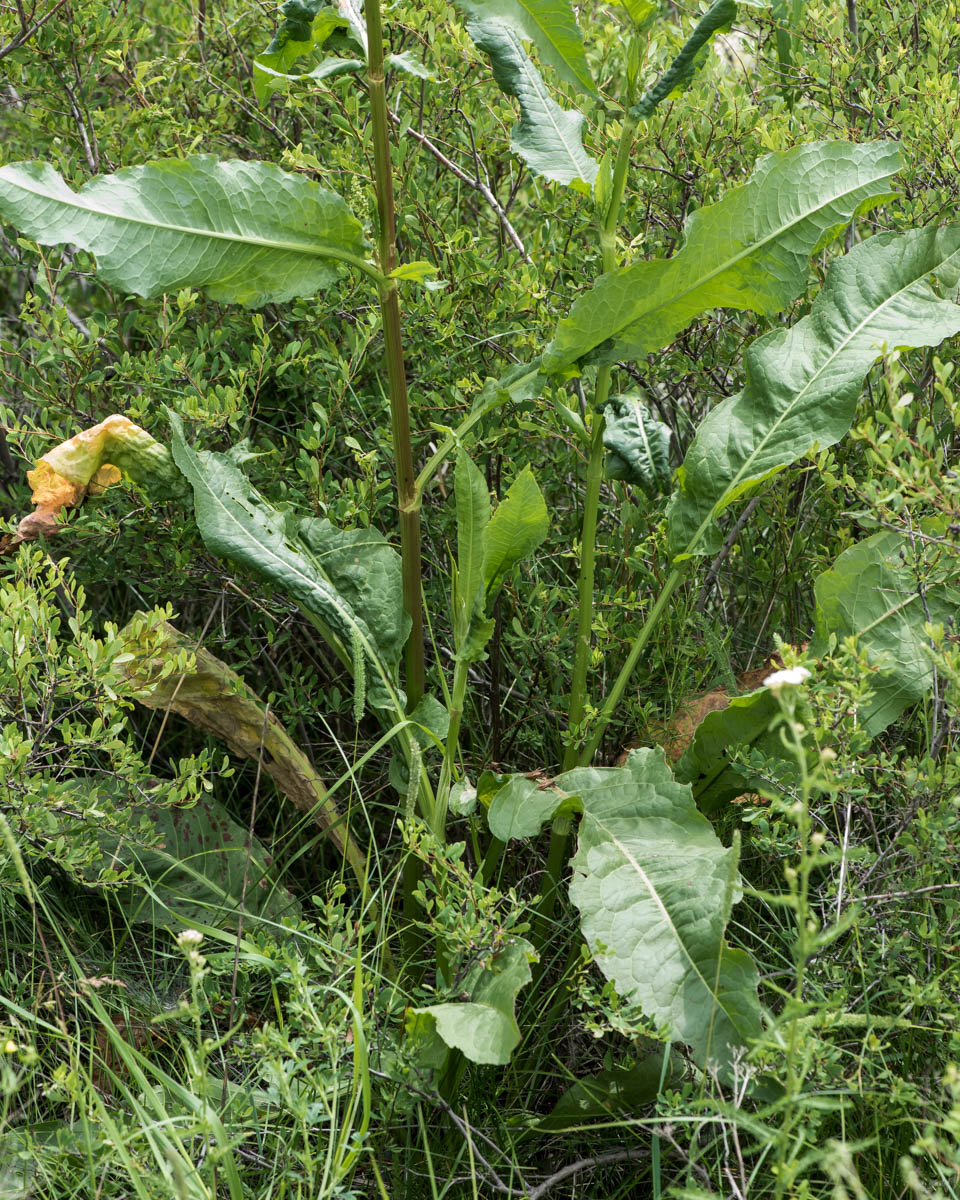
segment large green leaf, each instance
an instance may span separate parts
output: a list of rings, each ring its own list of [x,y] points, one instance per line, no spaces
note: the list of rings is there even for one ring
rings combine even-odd
[[[454,478],[454,488],[456,501],[458,553],[455,577],[453,622],[456,648],[461,655],[467,646],[468,634],[475,617],[483,618],[483,569],[484,535],[490,520],[491,508],[489,492],[484,477],[463,448],[458,452]]]
[[[471,1061],[481,1064],[505,1065],[521,1037],[514,1010],[517,993],[531,980],[530,962],[534,955],[532,946],[522,938],[517,938],[487,960],[476,963],[469,971],[461,989],[470,1001],[441,1003],[411,1010],[408,1028],[421,1038],[428,1037],[433,1029],[448,1047],[459,1050]]]
[[[595,87],[587,62],[573,10],[568,0],[453,0],[468,21],[479,25],[496,24],[512,32],[518,39],[534,42],[542,59],[564,79],[590,94],[595,94]]]
[[[399,663],[410,631],[411,619],[402,606],[402,568],[400,556],[376,529],[340,530],[327,519],[306,518],[297,525],[297,536],[309,550],[325,576],[354,612],[375,635],[377,646],[384,661],[390,664]]]
[[[606,450],[605,471],[608,478],[622,480],[641,487],[651,497],[669,489],[672,474],[669,459],[671,432],[669,427],[654,418],[641,398],[629,395],[619,395],[612,398],[605,410],[603,443]]]
[[[622,769],[579,768],[557,777],[551,787],[507,788],[495,795],[488,814],[491,831],[499,838],[530,832],[558,812],[582,809],[578,849],[572,863],[571,899],[580,911],[582,931],[600,969],[614,983],[620,995],[692,1047],[697,1060],[728,1068],[738,1047],[761,1031],[757,969],[745,953],[727,947],[724,935],[733,902],[739,898],[736,850],[723,848],[706,818],[697,811],[689,786],[676,783],[660,749],[633,750]]]
[[[122,170],[113,175],[95,177],[75,193],[48,164],[20,163],[0,167],[0,216],[40,244],[71,243],[96,255],[101,278],[114,287],[146,297],[187,287],[202,288],[214,299],[254,307],[312,294],[336,281],[338,262],[370,271],[361,226],[339,196],[300,176],[290,175],[269,164],[237,161],[219,162],[210,155],[171,159]]]
[[[565,110],[554,101],[542,76],[524,50],[520,37],[509,25],[497,20],[469,21],[467,29],[479,49],[489,56],[495,80],[503,92],[518,99],[522,119],[512,132],[511,147],[535,174],[566,185],[580,183],[586,191],[592,184],[599,168],[598,164],[584,149],[582,141],[584,118],[580,112]]]
[[[527,465],[510,487],[494,513],[483,533],[483,553],[482,570],[484,591],[488,605],[510,571],[519,561],[533,553],[546,537],[549,525],[546,503],[531,470]]]
[[[715,552],[720,542],[714,522],[728,505],[817,446],[823,448],[837,442],[850,428],[866,372],[882,354],[900,347],[932,346],[960,331],[960,309],[955,294],[960,272],[960,225],[873,237],[833,264],[808,316],[791,328],[773,331],[753,343],[745,354],[746,385],[743,391],[718,405],[702,423],[678,473],[681,486],[669,505],[668,544],[673,556]]]
[[[920,526],[912,538],[894,531],[881,531],[843,552],[830,570],[820,575],[815,584],[817,633],[812,652],[825,653],[829,635],[857,637],[859,647],[878,671],[869,678],[875,697],[857,713],[860,725],[869,735],[880,733],[908,707],[930,693],[935,670],[929,650],[931,641],[924,631],[925,623],[942,624],[960,617],[960,547],[946,537],[945,523],[939,522]]]
[[[211,452],[195,452],[186,444],[180,420],[170,412],[172,435],[171,447],[176,464],[193,487],[196,522],[204,542],[211,551],[271,581],[318,618],[339,637],[348,651],[361,654],[372,668],[391,705],[396,706],[397,648],[396,630],[403,620],[392,607],[403,603],[399,592],[381,597],[380,602],[365,609],[373,627],[332,584],[306,546],[289,535],[283,516],[266,502],[229,457]],[[381,547],[373,547],[380,558]]]
[[[718,306],[745,309],[768,315],[782,310],[805,289],[810,255],[846,225],[853,215],[875,205],[889,195],[889,181],[902,163],[894,143],[872,142],[860,145],[836,142],[807,144],[760,159],[749,182],[726,193],[718,203],[695,212],[686,220],[684,245],[673,258],[638,262],[601,277],[561,322],[543,358],[542,370],[557,373],[579,360],[604,363],[643,356],[666,345],[697,316]]]

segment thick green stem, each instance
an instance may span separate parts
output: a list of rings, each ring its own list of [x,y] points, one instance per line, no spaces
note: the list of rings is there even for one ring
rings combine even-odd
[[[405,652],[405,684],[409,712],[423,696],[425,685],[423,622],[421,591],[420,504],[417,490],[410,431],[410,421],[397,284],[388,277],[397,265],[395,212],[389,132],[390,128],[386,102],[383,43],[379,0],[367,0],[364,6],[368,43],[367,68],[379,227],[379,247],[380,267],[384,277],[380,284],[380,301],[389,389],[394,458],[397,483],[404,607],[413,622]]]
[[[604,366],[598,373],[595,391],[592,436],[587,471],[581,544],[581,560],[578,581],[578,625],[575,658],[568,712],[568,744],[564,759],[564,770],[576,764],[577,751],[574,739],[575,730],[582,719],[587,697],[587,675],[590,663],[596,556],[596,534],[598,522],[600,490],[602,482],[604,449],[603,442],[604,419],[603,410],[610,393],[612,369]],[[616,233],[637,121],[625,116],[613,174],[611,197],[600,227],[603,272],[608,273],[617,267]],[[633,98],[630,93],[627,102],[628,109]]]
[[[590,739],[580,757],[580,765],[590,765],[606,728],[617,709],[632,674],[643,652],[662,616],[674,592],[684,577],[684,569],[675,567],[671,572],[656,602],[650,612],[633,645],[626,661],[603,704]]]
[[[577,762],[576,730],[582,720],[587,698],[587,675],[590,664],[594,602],[596,543],[604,454],[603,438],[604,424],[603,409],[609,397],[612,375],[611,367],[602,367],[598,373],[595,391],[591,441],[587,470],[581,543],[581,557],[578,581],[578,623],[574,666],[568,712],[568,740],[563,763],[564,770],[572,768]],[[613,175],[610,199],[600,225],[600,238],[603,273],[613,271],[617,265],[616,242],[617,228],[637,122],[628,114],[634,98],[632,86],[628,86],[627,105]],[[543,935],[553,914],[560,878],[565,860],[570,823],[564,818],[553,822],[541,902],[538,909],[538,924]]]

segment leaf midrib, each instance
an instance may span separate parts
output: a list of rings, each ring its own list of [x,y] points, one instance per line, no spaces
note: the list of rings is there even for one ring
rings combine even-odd
[[[711,1000],[713,1007],[721,1009],[735,1029],[736,1024],[730,1011],[722,1004],[719,996],[710,984],[692,957],[669,912],[654,885],[637,860],[627,847],[597,815],[591,812],[584,802],[584,814],[601,829],[627,862],[636,872],[671,932],[676,945],[680,947],[683,957]],[[721,932],[718,948],[718,968],[722,966],[722,956],[724,945],[724,938]],[[585,797],[585,792],[581,790],[581,797]]]
[[[197,469],[195,473],[207,495],[212,498],[217,509],[224,515],[231,526],[239,530],[245,539],[253,540],[259,549],[265,551],[267,556],[303,580],[309,590],[314,589],[328,594],[331,606],[340,613],[342,618],[358,639],[369,660],[378,672],[393,702],[400,705],[391,683],[377,654],[374,650],[362,627],[347,607],[343,604],[335,590],[324,582],[313,579],[304,572],[294,560],[282,557],[271,547],[253,536],[240,522],[209,485],[203,473]],[[180,438],[190,457],[198,459],[198,455]]]
[[[162,231],[268,249],[299,253],[306,256],[332,258],[354,266],[370,274],[373,268],[367,260],[326,243],[285,242],[246,234],[234,234],[224,231],[203,229],[119,213],[84,202],[82,194],[70,191],[69,200],[29,186],[19,178],[15,180],[7,179],[8,185],[19,189],[26,194],[56,205],[71,208],[91,216]],[[4,179],[0,173],[0,184]]]

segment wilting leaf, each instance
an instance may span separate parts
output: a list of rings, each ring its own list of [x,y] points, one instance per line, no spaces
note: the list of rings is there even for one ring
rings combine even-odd
[[[339,196],[306,179],[260,162],[226,161],[204,156],[164,160],[95,177],[75,193],[49,164],[21,163],[0,167],[0,215],[27,236],[44,245],[70,243],[97,255],[98,272],[105,282],[124,291],[150,297],[188,287],[203,289],[214,299],[253,307],[310,295],[336,282],[338,262],[368,269],[362,227]]]
[[[551,787],[505,789],[494,797],[487,817],[495,837],[527,836],[557,812],[583,811],[569,896],[580,911],[582,932],[601,971],[614,983],[620,995],[692,1047],[698,1062],[714,1061],[727,1071],[738,1047],[761,1031],[757,970],[749,956],[726,945],[724,935],[732,905],[740,896],[736,849],[724,849],[706,818],[697,811],[690,788],[675,781],[660,749],[633,751],[623,768],[579,768],[557,777]]]
[[[397,708],[399,704],[396,688],[398,660],[387,655],[396,651],[395,631],[402,618],[389,616],[391,605],[402,605],[401,594],[380,596],[380,604],[370,612],[375,623],[372,628],[330,581],[305,545],[289,536],[283,516],[264,500],[229,457],[211,452],[194,452],[185,442],[179,417],[169,412],[172,431],[172,450],[175,461],[193,488],[197,526],[209,550],[273,582],[332,630],[349,653],[356,651],[374,668],[370,685],[378,684],[385,694],[375,700]]]
[[[672,474],[669,459],[671,431],[667,426],[653,417],[643,400],[636,396],[622,395],[614,397],[606,407],[603,443],[607,451],[605,471],[608,478],[620,480],[639,486],[651,497],[669,489]]]
[[[960,274],[960,225],[872,237],[833,264],[808,316],[789,329],[776,330],[755,341],[745,353],[746,387],[713,409],[701,425],[678,473],[679,487],[668,508],[668,545],[672,556],[712,553],[720,547],[715,521],[729,505],[815,447],[824,448],[837,442],[850,428],[866,373],[882,354],[900,347],[933,346],[960,331],[960,306],[955,295]]]
[[[592,95],[595,91],[573,10],[567,0],[454,0],[469,22],[479,24],[494,23],[512,32],[517,39],[534,42],[542,59],[565,80]]]
[[[57,515],[65,508],[78,506],[88,494],[96,494],[124,476],[149,488],[157,500],[187,495],[186,483],[176,467],[168,450],[126,417],[115,413],[97,425],[82,431],[44,454],[27,474],[36,511],[20,520],[16,537],[8,540],[0,552],[8,552],[17,545],[43,535],[48,537],[58,532]]]
[[[644,95],[639,102],[631,111],[631,115],[639,119],[647,119],[665,99],[683,92],[690,86],[697,71],[706,59],[705,47],[714,33],[729,28],[736,15],[736,5],[733,0],[717,0],[703,16],[670,66],[656,83]]]
[[[859,647],[878,670],[868,678],[875,697],[859,710],[858,721],[866,733],[874,735],[882,731],[908,707],[924,698],[933,686],[934,670],[925,623],[942,624],[960,618],[960,547],[948,539],[945,521],[930,521],[919,526],[913,538],[894,531],[882,531],[847,549],[815,583],[817,631],[813,653],[824,654],[830,633],[839,639],[856,635]]]
[[[419,1038],[428,1038],[433,1030],[448,1047],[459,1050],[474,1063],[502,1065],[507,1063],[521,1036],[514,1011],[517,994],[531,980],[530,961],[534,956],[533,947],[522,938],[517,938],[488,959],[477,963],[470,969],[462,985],[462,992],[470,997],[469,1001],[444,1003],[412,1009],[408,1028]]]
[[[124,641],[124,662],[120,669],[129,687],[125,691],[147,708],[175,712],[200,729],[222,739],[236,755],[262,763],[262,771],[273,780],[279,791],[292,801],[298,811],[315,819],[350,862],[362,889],[366,889],[365,857],[352,835],[346,818],[340,813],[305,753],[296,746],[274,713],[267,713],[265,706],[237,674],[216,657],[165,622],[146,648],[139,640],[139,625],[136,617],[118,636]],[[196,665],[188,672],[169,670],[171,661],[186,650],[192,653]]]
[[[760,159],[749,182],[726,193],[719,202],[693,213],[686,222],[683,248],[671,258],[638,262],[601,277],[561,322],[543,358],[543,371],[556,374],[578,361],[605,363],[641,357],[665,346],[696,317],[713,308],[727,307],[771,315],[787,307],[806,287],[810,255],[840,232],[854,216],[889,197],[889,182],[901,164],[899,149],[894,143],[872,142],[860,145],[836,142],[807,144]]]
[[[584,118],[580,112],[565,110],[555,103],[543,78],[523,48],[521,40],[512,28],[499,20],[470,21],[466,28],[477,47],[489,57],[495,80],[503,92],[519,100],[522,120],[512,133],[511,147],[536,175],[564,184],[578,183],[588,190],[597,173],[598,164],[584,149],[582,141]]]

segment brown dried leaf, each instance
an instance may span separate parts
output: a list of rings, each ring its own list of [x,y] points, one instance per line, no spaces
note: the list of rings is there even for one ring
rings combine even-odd
[[[348,859],[364,891],[366,886],[365,858],[341,814],[306,755],[294,743],[273,713],[267,713],[264,705],[237,674],[216,657],[165,623],[159,627],[162,641],[152,643],[148,651],[134,640],[130,630],[137,618],[119,636],[127,639],[125,651],[135,656],[118,668],[134,686],[133,697],[147,708],[174,711],[199,728],[223,740],[237,755],[257,761],[262,756],[263,769],[300,812],[311,814]],[[185,650],[195,655],[195,668],[187,674],[176,671],[163,676],[163,666]]]

